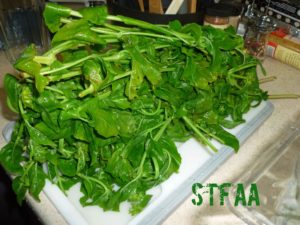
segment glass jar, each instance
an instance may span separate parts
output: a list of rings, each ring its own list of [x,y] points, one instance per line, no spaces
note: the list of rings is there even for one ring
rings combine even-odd
[[[276,25],[273,21],[269,16],[264,15],[257,18],[251,25],[247,27],[247,29],[246,33],[244,37],[245,41],[245,46],[249,54],[250,54],[261,60],[263,60],[265,55],[265,51],[266,41],[267,35],[275,29]]]
[[[39,52],[42,52],[46,50],[49,44],[49,39],[48,32],[43,22],[42,13],[44,5],[45,0],[15,0],[11,1],[7,0],[0,0],[0,34],[1,50],[5,50],[4,51],[8,59],[12,63],[16,62],[15,61],[29,44],[33,43],[36,45]]]

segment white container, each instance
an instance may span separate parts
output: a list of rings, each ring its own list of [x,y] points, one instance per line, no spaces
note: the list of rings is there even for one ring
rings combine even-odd
[[[214,153],[194,139],[191,139],[184,143],[178,144],[179,152],[182,158],[182,163],[178,173],[173,175],[167,180],[158,186],[149,191],[153,196],[147,207],[139,214],[133,217],[128,212],[129,206],[126,202],[121,204],[120,212],[105,212],[100,208],[96,206],[82,207],[80,204],[79,199],[82,195],[80,191],[80,185],[78,184],[72,187],[68,192],[68,196],[64,195],[57,186],[47,181],[43,191],[67,222],[71,225],[154,225],[159,224],[169,216],[177,207],[184,200],[192,193],[192,185],[197,182],[203,182],[226,160],[235,153],[230,147],[221,145],[213,140],[213,144],[219,149],[218,153]],[[228,130],[238,138],[241,144],[269,117],[273,110],[273,105],[269,102],[262,102],[259,106],[250,110],[244,117],[247,122],[232,129]],[[6,140],[8,142],[14,124],[8,124],[3,133]]]

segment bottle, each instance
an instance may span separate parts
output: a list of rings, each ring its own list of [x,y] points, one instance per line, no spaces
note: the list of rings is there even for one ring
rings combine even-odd
[[[290,33],[287,29],[280,28],[275,31],[271,33],[267,36],[266,55],[274,58],[282,62],[300,69],[300,39],[296,36]]]

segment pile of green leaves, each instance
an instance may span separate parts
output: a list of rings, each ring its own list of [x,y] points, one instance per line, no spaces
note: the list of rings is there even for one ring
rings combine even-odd
[[[34,44],[28,47],[13,66],[20,72],[18,78],[7,73],[4,80],[9,108],[20,115],[10,141],[1,151],[0,160],[5,169],[14,175],[13,188],[20,203],[28,190],[37,200],[47,178],[66,192],[73,184],[80,182],[83,195],[80,201],[83,206],[96,205],[106,210],[118,210],[121,202],[126,201],[131,203],[130,214],[137,214],[146,206],[151,197],[146,191],[167,179],[179,169],[182,160],[173,141],[185,141],[193,136],[216,152],[210,140],[212,138],[238,151],[239,145],[237,138],[224,130],[244,122],[243,114],[266,98],[267,94],[260,89],[256,72],[258,61],[245,53],[242,38],[236,35],[232,29],[222,30],[196,24],[189,24],[182,26],[177,20],[167,25],[155,25],[127,17],[108,15],[106,7],[85,8],[79,11],[74,11],[59,5],[48,3],[44,12],[45,21],[50,31],[54,33],[51,50],[38,56]]]

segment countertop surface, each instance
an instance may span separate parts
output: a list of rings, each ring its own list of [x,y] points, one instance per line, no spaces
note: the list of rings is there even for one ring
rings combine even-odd
[[[270,117],[251,135],[241,147],[238,153],[234,155],[230,158],[212,174],[205,184],[212,183],[222,184],[223,183],[234,183],[260,156],[260,153],[277,139],[284,134],[285,130],[296,121],[300,119],[300,99],[279,99],[281,100],[270,100],[274,106],[274,111]],[[208,199],[204,199],[202,206],[194,206],[191,200],[195,197],[192,195],[187,199],[164,221],[163,225],[213,225],[217,224],[228,225],[239,225],[246,224],[230,212],[226,205],[221,207],[217,202],[212,206],[209,205]],[[268,76],[277,76],[276,80],[261,85],[262,89],[266,90],[269,94],[294,93],[300,94],[300,70],[294,68],[270,58],[266,58],[263,63]],[[47,225],[65,225],[67,224],[57,210],[53,206],[49,199],[42,193],[40,197],[41,201],[39,204],[28,195],[27,200],[42,221]],[[5,104],[5,94],[2,85],[3,76],[7,72],[13,72],[12,68],[2,55],[0,55],[0,121],[0,130],[2,130],[6,123],[17,116],[10,113]],[[5,144],[1,134],[0,141],[0,147]],[[262,77],[260,71],[258,76]]]

